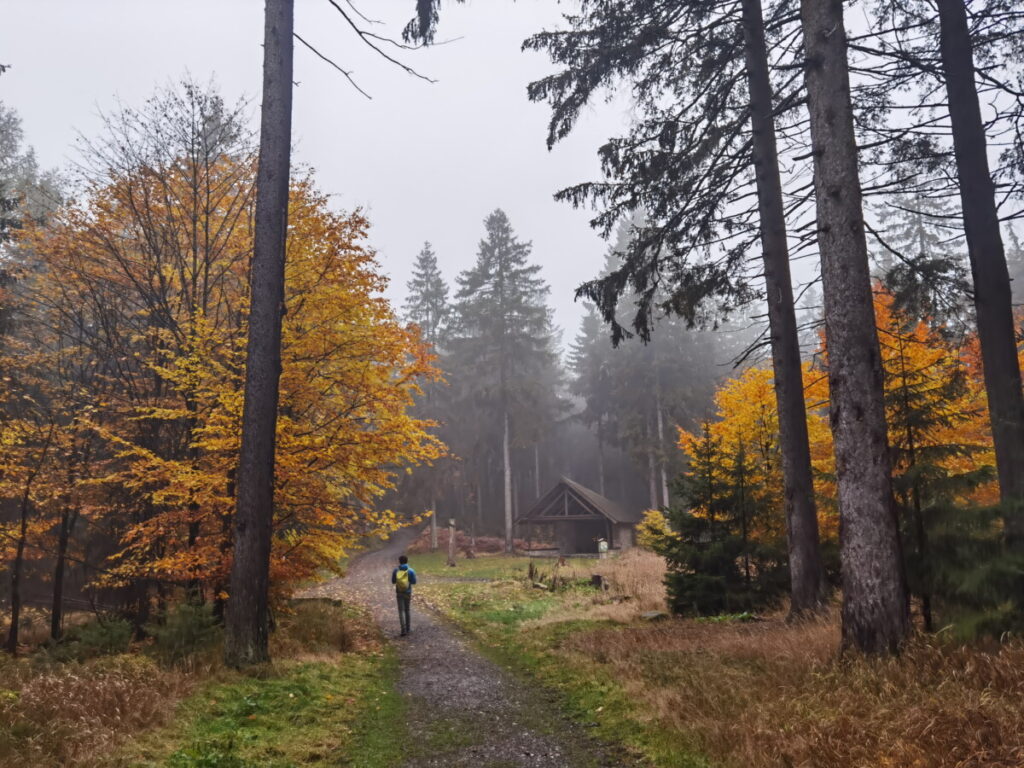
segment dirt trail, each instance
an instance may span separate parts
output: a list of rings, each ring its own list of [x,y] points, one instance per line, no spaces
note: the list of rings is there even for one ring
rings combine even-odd
[[[351,564],[347,577],[320,585],[311,596],[354,598],[370,608],[386,636],[393,639],[402,665],[397,689],[409,701],[409,768],[435,767],[456,768],[610,768],[635,765],[624,753],[598,742],[588,730],[564,718],[551,700],[479,654],[459,630],[417,602],[414,591],[411,636],[398,638],[398,617],[389,575],[399,555],[418,532],[407,529],[397,533],[384,549],[362,556]],[[430,577],[419,576],[421,585]]]

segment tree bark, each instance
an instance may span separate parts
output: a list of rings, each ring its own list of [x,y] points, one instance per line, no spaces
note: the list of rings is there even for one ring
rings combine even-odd
[[[665,462],[664,423],[662,406],[661,401],[661,394],[660,377],[656,379],[657,384],[656,389],[656,402],[658,451],[659,455],[658,460],[662,502],[665,507],[669,507],[669,497],[667,477]]]
[[[647,445],[648,461],[648,475],[649,493],[650,509],[659,509],[656,463],[654,448],[648,435]]]
[[[851,101],[842,0],[800,0],[817,210],[817,234],[821,260],[830,389],[830,424],[833,431],[840,516],[840,546],[843,587],[842,646],[868,652],[897,652],[910,631],[909,610],[891,482],[880,353],[874,317]]]
[[[22,604],[22,587],[24,560],[24,554],[27,538],[27,528],[28,516],[31,503],[28,489],[26,489],[20,505],[20,518],[19,533],[14,562],[11,569],[11,607],[9,631],[5,649],[13,656],[17,655],[19,639],[20,619]]]
[[[237,489],[234,554],[226,616],[225,659],[229,666],[243,666],[268,661],[268,588],[273,515],[273,495],[276,431],[281,361],[280,341],[284,299],[284,273],[289,189],[293,64],[293,0],[267,0],[265,8],[263,95],[253,258],[250,279],[251,304],[249,318],[245,395]]]
[[[1007,539],[1015,547],[1024,547],[1024,399],[1013,321],[1011,287],[995,200],[995,188],[989,168],[986,137],[976,85],[973,52],[964,0],[937,0],[940,23],[940,52],[945,79],[968,251],[972,272],[977,324]]]
[[[599,492],[602,496],[606,496],[605,481],[605,466],[604,445],[603,426],[602,421],[599,417],[597,424],[598,460],[598,488]]]
[[[62,637],[64,588],[68,547],[71,531],[78,513],[65,508],[62,512],[58,537],[56,559],[54,570],[51,615],[51,629],[50,633],[53,640],[58,640]]]
[[[750,103],[753,158],[756,179],[769,325],[783,472],[790,579],[790,617],[821,611],[824,606],[824,570],[821,557],[818,522],[814,495],[799,340],[791,278],[784,206],[773,113],[773,91],[770,81],[761,0],[743,0],[743,22]]]
[[[510,441],[509,417],[506,409],[503,414],[504,418],[503,451],[504,483],[504,508],[505,530],[505,551],[510,554],[513,550],[513,525],[512,502],[512,489]]]

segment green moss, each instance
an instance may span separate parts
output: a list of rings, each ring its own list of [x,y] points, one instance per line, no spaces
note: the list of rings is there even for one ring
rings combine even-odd
[[[394,689],[398,661],[390,654],[344,655],[338,662],[288,663],[273,668],[260,678],[238,675],[205,687],[182,704],[175,724],[134,745],[119,762],[123,765],[182,768],[295,768],[299,766],[348,765],[363,768],[385,768],[397,764],[395,731],[404,721],[401,702]]]

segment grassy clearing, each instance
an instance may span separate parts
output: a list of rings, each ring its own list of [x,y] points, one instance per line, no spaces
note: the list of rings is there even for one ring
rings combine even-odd
[[[899,660],[837,658],[838,626],[835,618],[796,625],[786,624],[780,614],[753,621],[641,621],[637,613],[654,602],[660,582],[643,583],[658,571],[654,564],[623,560],[600,562],[612,584],[607,593],[576,585],[555,593],[533,589],[525,580],[427,585],[424,595],[475,635],[484,649],[497,659],[559,691],[571,715],[582,721],[598,723],[597,733],[634,747],[657,766],[724,766],[728,768],[799,766],[858,768],[904,766],[974,768],[1024,766],[1024,644],[1018,641],[990,648],[964,647],[940,637],[918,638]]]
[[[555,572],[570,578],[588,579],[592,573],[597,573],[614,560],[601,561],[596,558],[569,558],[564,566],[558,566],[555,558],[530,558],[518,555],[494,554],[480,554],[473,558],[457,557],[455,567],[447,566],[447,553],[438,551],[410,555],[410,565],[421,575],[445,577],[496,580],[525,578],[531,563],[541,572],[549,576]]]
[[[460,578],[470,578],[496,580],[525,577],[531,559],[525,557],[501,554],[481,554],[473,558],[465,558],[459,554],[456,559],[456,567],[447,567],[447,554],[442,551],[410,555],[410,564],[416,571],[418,575]]]
[[[166,766],[173,768],[327,765],[347,765],[381,768],[394,764],[392,733],[381,737],[378,727],[403,722],[391,683],[397,666],[384,649],[379,633],[364,610],[325,600],[298,601],[281,616],[272,640],[274,665],[248,677],[222,668],[219,630],[211,632],[198,613],[180,612],[156,638],[112,654],[108,636],[120,635],[116,621],[83,635],[81,639],[15,661],[0,655],[0,766],[83,768],[97,766]]]

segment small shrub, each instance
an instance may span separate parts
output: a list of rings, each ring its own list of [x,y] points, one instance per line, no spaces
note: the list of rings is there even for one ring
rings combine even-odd
[[[83,625],[75,631],[78,642],[88,655],[93,656],[116,654],[123,653],[128,650],[132,638],[133,630],[131,623],[123,619],[116,618],[112,619],[103,619]]]
[[[643,517],[636,529],[636,542],[638,547],[649,551],[656,552],[660,543],[665,539],[677,536],[672,530],[668,518],[660,509],[648,509],[643,513]]]
[[[68,630],[62,639],[50,647],[49,656],[56,661],[83,661],[105,655],[123,654],[129,649],[134,629],[129,621],[119,618],[100,618]]]
[[[162,623],[147,626],[147,630],[155,639],[154,649],[158,657],[166,664],[182,664],[191,661],[198,655],[212,649],[219,637],[219,626],[210,606],[181,603],[172,607],[166,614]]]

